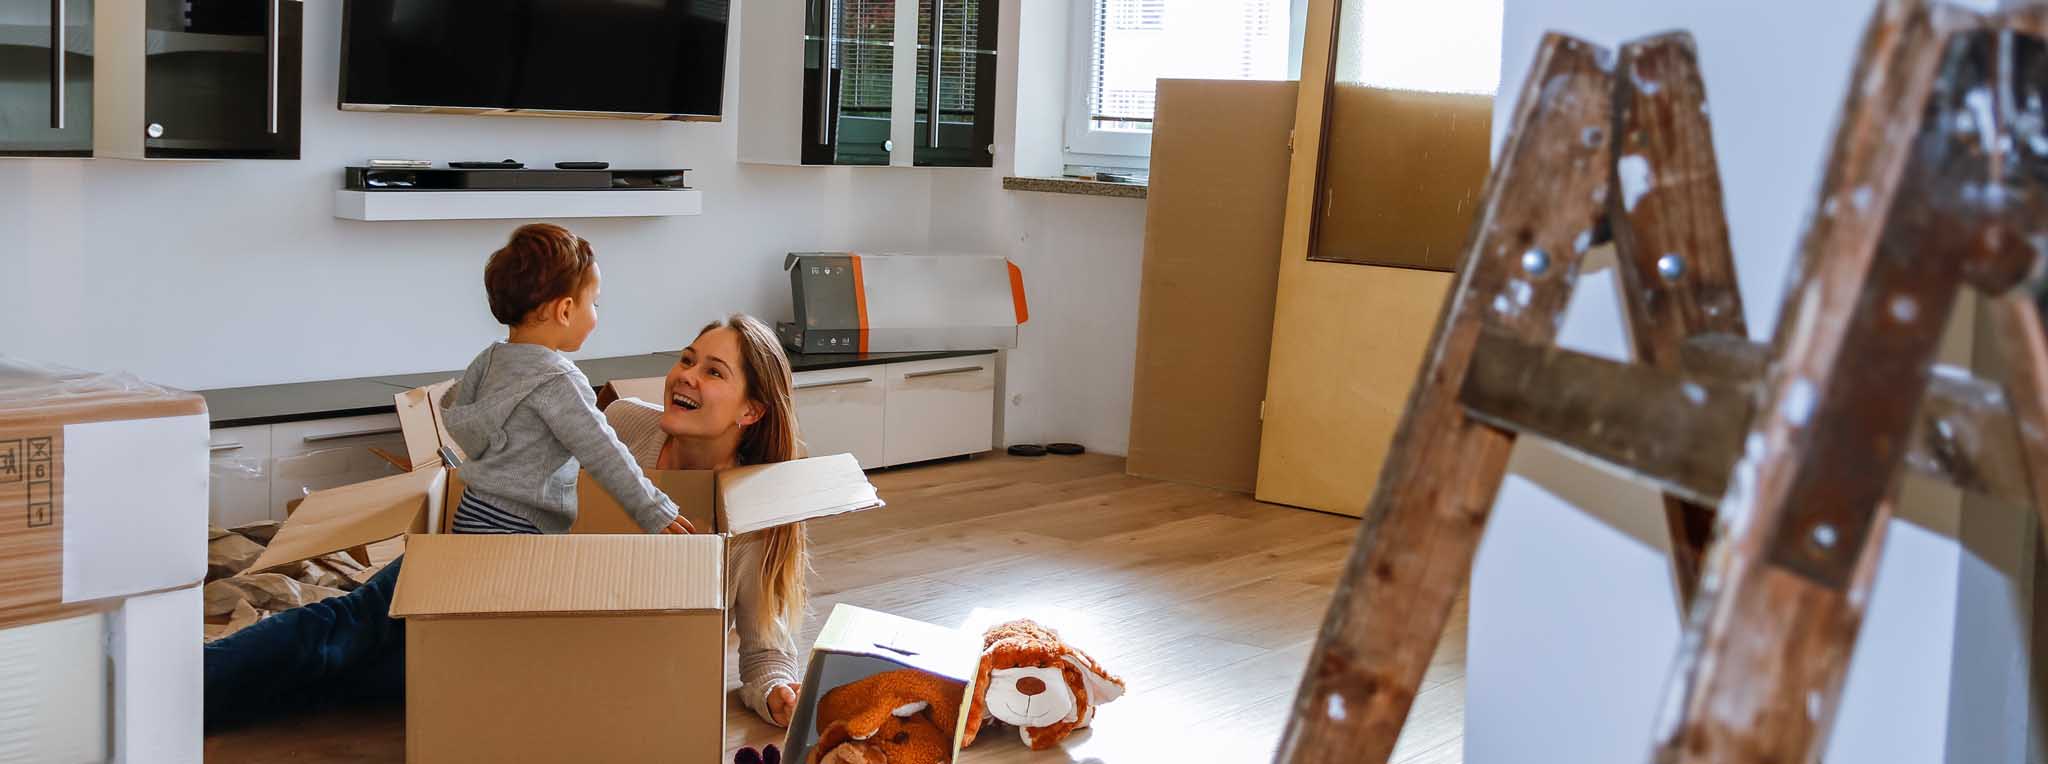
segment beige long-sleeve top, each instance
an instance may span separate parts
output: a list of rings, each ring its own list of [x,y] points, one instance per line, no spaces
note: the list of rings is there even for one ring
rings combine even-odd
[[[773,625],[765,627],[752,614],[765,606],[764,544],[759,533],[735,536],[727,548],[725,592],[729,604],[728,621],[739,633],[739,665],[742,701],[764,719],[772,718],[767,708],[767,695],[778,686],[797,683],[797,658],[792,629],[779,618],[767,620]],[[611,404],[604,412],[609,423],[643,470],[654,470],[666,436],[658,427],[661,409],[636,399],[622,399]]]

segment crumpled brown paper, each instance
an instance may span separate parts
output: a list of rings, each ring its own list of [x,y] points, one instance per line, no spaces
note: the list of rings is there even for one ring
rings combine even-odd
[[[228,532],[210,541],[208,547],[208,568],[207,579],[212,580],[232,576],[248,568],[264,551],[265,547],[237,533]]]
[[[243,536],[256,543],[266,546],[271,543],[282,524],[280,521],[261,521],[237,526],[227,530]]]
[[[263,573],[251,575],[230,577],[207,584],[203,592],[210,615],[223,603],[232,602],[235,596],[258,609],[274,611],[297,607],[344,594],[341,589],[303,583],[281,573]]]

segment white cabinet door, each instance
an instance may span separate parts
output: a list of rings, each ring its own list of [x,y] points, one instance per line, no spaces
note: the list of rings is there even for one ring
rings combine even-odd
[[[269,518],[281,520],[286,517],[286,504],[311,492],[400,473],[399,469],[371,452],[370,447],[377,447],[402,459],[408,453],[396,413],[319,420],[272,425],[271,430],[273,476],[270,487]]]
[[[270,519],[271,441],[270,425],[211,430],[210,437],[209,524],[225,528]]]
[[[885,365],[805,372],[794,375],[794,402],[802,438],[811,457],[841,453],[851,453],[864,469],[883,466],[885,453]]]
[[[995,380],[994,355],[980,355],[887,365],[887,434],[884,464],[893,465],[988,451],[992,444]]]

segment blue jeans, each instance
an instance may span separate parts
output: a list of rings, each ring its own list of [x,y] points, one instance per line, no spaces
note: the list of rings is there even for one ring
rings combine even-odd
[[[357,702],[402,700],[404,696],[404,623],[388,615],[403,557],[395,560],[359,588],[349,594],[277,613],[205,647],[205,724],[210,729],[288,712]]]

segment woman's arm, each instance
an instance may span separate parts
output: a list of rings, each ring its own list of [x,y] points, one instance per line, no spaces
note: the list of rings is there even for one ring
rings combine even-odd
[[[768,702],[777,687],[798,685],[798,669],[793,629],[778,617],[766,603],[764,559],[764,547],[758,534],[747,534],[732,538],[729,562],[728,594],[736,629],[740,638],[738,654],[740,675],[742,680],[741,697],[748,707],[770,723],[787,724],[786,718],[778,722]]]

